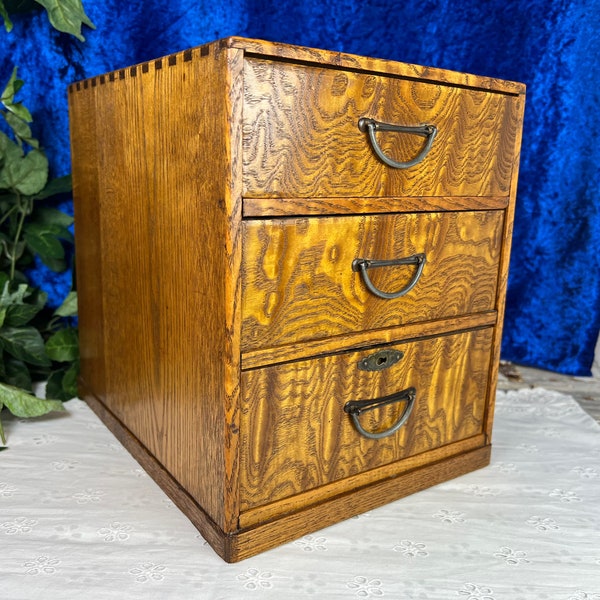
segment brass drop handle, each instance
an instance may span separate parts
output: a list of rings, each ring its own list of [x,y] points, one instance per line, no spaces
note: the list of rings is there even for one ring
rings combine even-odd
[[[376,260],[359,258],[352,261],[352,270],[361,273],[364,282],[366,286],[372,293],[381,298],[388,299],[394,299],[403,296],[413,289],[421,276],[426,260],[426,254],[421,253],[397,259],[387,260]],[[397,266],[399,265],[417,265],[417,268],[410,282],[403,288],[396,292],[385,292],[374,286],[367,272],[368,269],[382,267]]]
[[[379,122],[371,118],[361,117],[358,122],[358,127],[361,132],[368,133],[371,145],[375,153],[384,163],[393,168],[400,169],[406,169],[415,166],[423,160],[431,148],[438,130],[435,125],[429,124],[414,126],[408,126],[391,124]],[[375,135],[377,131],[397,132],[417,135],[427,138],[424,146],[416,157],[406,162],[399,162],[394,160],[386,155],[381,148]]]
[[[350,415],[357,430],[364,436],[370,439],[381,439],[390,436],[400,429],[405,423],[409,417],[413,409],[416,397],[416,390],[413,386],[385,397],[370,400],[350,401],[344,405],[344,411]],[[388,429],[381,431],[368,431],[364,429],[359,420],[359,416],[364,412],[385,406],[397,402],[404,402],[406,403],[403,411],[396,422]]]

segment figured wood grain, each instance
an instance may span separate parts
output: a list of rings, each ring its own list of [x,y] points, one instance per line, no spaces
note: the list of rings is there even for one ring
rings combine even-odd
[[[524,84],[500,79],[443,69],[369,57],[262,40],[233,37],[221,40],[221,45],[225,47],[231,47],[243,49],[248,56],[253,56],[289,60],[302,64],[317,64],[329,68],[334,67],[370,73],[384,73],[391,76],[413,79],[477,89],[481,89],[511,94],[519,94],[524,93],[525,88]]]
[[[487,464],[514,207],[524,88],[521,84],[414,65],[241,38],[231,38],[71,84],[69,91],[75,204],[83,394],[90,405],[226,561],[236,561],[410,493]],[[430,154],[420,166],[401,173],[383,166],[356,127],[360,115],[406,124],[434,122],[441,129]],[[401,432],[377,442],[360,436],[342,409],[346,400],[372,398],[414,385],[418,388],[415,411]],[[403,300],[387,302],[370,295],[358,275],[347,268],[354,258],[392,258],[424,251],[428,259],[421,281]],[[357,360],[388,346],[402,348],[406,356],[381,374],[357,371]],[[423,139],[393,134],[377,134],[383,149],[397,160],[419,151]],[[376,285],[390,292],[411,277],[410,267],[370,272]],[[386,428],[398,415],[392,406],[364,415],[365,428]]]
[[[309,490],[304,491],[297,495],[287,497],[272,503],[255,507],[240,514],[240,529],[251,527],[288,515],[306,506],[316,505],[328,501],[332,498],[352,491],[367,487],[373,483],[396,477],[427,465],[470,452],[485,445],[485,434],[481,434],[446,445],[394,462]]]
[[[245,96],[243,131],[244,165],[244,196],[249,197],[281,197],[348,196],[352,197],[403,196],[502,196],[508,193],[511,178],[514,144],[519,122],[511,96],[442,85],[298,65],[286,62],[246,59],[244,68]],[[439,130],[429,153],[421,163],[409,169],[394,169],[386,165],[376,156],[365,133],[360,132],[357,126],[360,117],[369,117],[381,122],[404,125],[434,124]],[[384,132],[377,135],[379,144],[387,155],[398,161],[407,161],[418,155],[424,144],[424,139],[416,135]]]
[[[282,363],[315,356],[348,350],[382,346],[394,342],[407,341],[423,337],[429,337],[446,333],[492,326],[497,323],[497,313],[493,311],[473,314],[439,320],[416,323],[365,332],[357,332],[273,347],[260,348],[242,354],[241,367],[244,370]]]
[[[519,129],[513,153],[513,165],[510,194],[512,200],[506,210],[503,235],[502,252],[500,257],[499,280],[497,290],[497,303],[499,318],[498,324],[495,329],[493,350],[490,371],[490,389],[495,391],[497,386],[499,365],[501,356],[502,335],[506,305],[506,298],[511,250],[517,189],[522,137]],[[491,441],[495,402],[495,394],[491,394],[486,410],[486,434]],[[523,94],[514,100],[516,107],[515,111],[522,124],[524,118],[525,104],[525,95]]]
[[[491,446],[484,447],[435,463],[427,465],[405,474],[378,482],[332,499],[316,506],[309,506],[291,514],[243,531],[232,537],[228,552],[229,562],[235,562],[264,551],[301,536],[318,530],[340,521],[340,517],[349,518],[390,502],[488,465],[490,460]],[[416,496],[414,500],[416,506],[419,500]],[[398,523],[400,532],[403,523]]]
[[[242,372],[242,406],[240,424],[240,510],[268,503],[481,433],[485,407],[492,332],[490,328],[391,346],[405,354],[399,362],[378,373],[357,369],[358,362],[374,351],[351,352]],[[358,432],[343,408],[346,402],[383,397],[410,387],[416,387],[415,406],[406,424],[395,434],[379,440],[368,439]],[[403,405],[393,404],[361,414],[361,425],[370,432],[388,429],[401,415]]]
[[[452,211],[461,210],[498,210],[505,209],[509,201],[508,197],[465,197],[461,196],[451,197],[403,197],[385,197],[371,198],[367,197],[347,198],[243,198],[243,217],[317,216],[322,215],[338,215],[372,213],[391,213]]]
[[[93,216],[98,221],[92,226],[84,215],[77,250],[79,289],[84,306],[80,326],[83,331],[101,330],[101,336],[83,336],[83,354],[95,356],[105,349],[104,385],[91,390],[225,532],[237,526],[237,414],[239,386],[239,285],[241,197],[239,193],[242,162],[233,160],[240,138],[230,134],[241,110],[240,50],[216,52],[214,48],[206,55],[184,53],[82,83],[71,92],[73,137],[77,139],[93,135],[95,141],[73,149],[76,214]],[[94,382],[99,361],[89,360],[81,365],[84,382]],[[102,313],[92,295],[97,288],[89,284],[97,273],[102,273]],[[88,135],[87,112],[76,107],[93,103],[95,132]],[[204,167],[208,156],[213,161],[210,169]],[[78,174],[92,172],[96,175],[82,177]]]
[[[252,220],[244,222],[243,298],[242,351],[270,347],[312,339],[487,311],[495,308],[503,213],[499,211],[485,212],[459,212],[295,219]],[[417,284],[408,294],[396,299],[381,299],[367,289],[360,273],[352,271],[353,259],[395,259],[415,254],[425,252],[427,261]],[[369,275],[373,283],[383,291],[394,292],[406,286],[415,275],[416,266],[411,265],[369,269]]]
[[[228,554],[230,562],[235,562],[267,550],[284,542],[321,529],[339,521],[341,515],[348,518],[361,514],[369,510],[483,467],[489,465],[491,449],[489,445],[476,450],[432,464],[402,475],[375,483],[367,487],[358,489],[315,506],[310,506],[274,521],[269,521],[245,531],[241,531],[232,539]],[[416,496],[415,503],[419,502]]]

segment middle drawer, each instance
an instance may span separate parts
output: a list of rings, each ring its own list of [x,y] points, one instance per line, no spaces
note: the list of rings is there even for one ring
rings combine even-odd
[[[451,212],[257,220],[245,221],[243,227],[243,249],[242,352],[347,333],[359,332],[491,310],[495,309],[499,258],[503,225],[503,211],[463,211]],[[389,298],[384,296],[405,292],[401,296]]]

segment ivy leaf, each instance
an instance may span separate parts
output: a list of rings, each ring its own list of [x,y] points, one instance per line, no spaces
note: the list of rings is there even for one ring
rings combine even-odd
[[[14,98],[23,85],[24,81],[17,78],[17,67],[14,68],[6,87],[0,97],[0,101],[7,110],[11,112],[24,121],[28,123],[32,121],[32,117],[28,109],[19,102],[14,103]]]
[[[65,411],[62,401],[42,399],[11,385],[0,383],[0,405],[6,406],[11,413],[17,417],[22,418],[37,417],[53,411]]]
[[[55,259],[47,257],[42,259],[44,264],[51,270],[56,273],[61,273],[66,271],[69,266],[66,260],[62,259]]]
[[[0,15],[3,19],[6,32],[9,33],[12,31],[13,25],[9,17],[8,11],[6,9],[2,0],[0,0]]]
[[[67,296],[61,305],[61,306],[56,309],[54,313],[55,316],[68,317],[76,316],[78,311],[78,306],[77,291],[71,291]]]
[[[12,306],[10,305],[23,303],[25,298],[28,294],[27,292],[28,288],[27,284],[19,284],[17,288],[14,292],[10,292],[10,281],[6,279],[3,286],[2,292],[0,295],[0,306],[5,307]]]
[[[69,33],[73,35],[81,41],[86,41],[81,32],[82,23],[95,30],[95,26],[87,16],[83,8],[81,0],[35,0],[47,10],[49,20],[53,27],[62,32]]]
[[[25,304],[14,305],[7,308],[5,316],[4,323],[9,326],[19,327],[24,325],[31,321],[40,311],[41,307],[35,305]]]
[[[54,371],[49,375],[46,387],[46,393],[53,398],[63,401],[69,400],[77,396],[78,392],[77,383],[77,378],[79,371],[79,366],[77,361],[68,368],[62,368]]]
[[[50,366],[51,362],[46,353],[44,342],[40,333],[35,327],[3,327],[0,331],[0,343],[5,350],[16,359],[24,361],[31,364],[45,367]]]
[[[78,384],[77,382],[79,373],[79,361],[74,361],[71,365],[67,370],[63,378],[62,383],[62,387],[64,394],[70,399],[78,396]]]
[[[57,332],[50,337],[46,343],[45,347],[47,356],[54,361],[65,362],[77,360],[79,356],[79,347],[78,336],[76,328],[68,327]]]
[[[5,324],[9,326],[18,327],[26,324],[37,314],[42,310],[48,294],[43,293],[37,294],[33,303],[25,303],[25,298],[31,296],[31,292],[27,284],[19,284],[16,291],[11,292],[9,282],[5,282],[0,299],[0,326]]]
[[[7,358],[5,361],[5,373],[4,382],[8,384],[27,391],[32,391],[32,382],[31,375],[28,368],[24,362],[13,358]]]
[[[33,138],[31,130],[27,122],[26,122],[11,112],[8,112],[3,116],[10,127],[19,143],[24,142],[33,148],[39,149],[39,143],[37,139]]]
[[[24,239],[29,247],[34,253],[38,254],[42,261],[46,263],[50,260],[55,259],[59,260],[63,258],[65,253],[64,247],[56,236],[63,234],[65,230],[70,235],[69,230],[58,229],[53,226],[46,225],[42,223],[29,223],[25,228]]]
[[[3,177],[3,169],[2,165],[10,164],[11,162],[16,161],[23,157],[24,153],[20,146],[9,138],[7,135],[0,131],[0,181]],[[0,188],[7,187],[0,184]]]
[[[58,194],[71,192],[72,188],[72,178],[70,174],[62,177],[53,179],[37,194],[36,194],[34,199],[38,200],[47,198]]]
[[[18,157],[12,156],[5,163],[0,173],[0,188],[8,188],[19,192],[24,195],[34,195],[41,191],[46,184],[48,176],[48,160],[41,150],[34,149],[24,156]]]
[[[39,225],[43,225],[48,231],[52,231],[55,236],[72,242],[72,235],[68,228],[74,223],[74,218],[60,210],[46,207],[36,207],[35,214],[35,223]]]

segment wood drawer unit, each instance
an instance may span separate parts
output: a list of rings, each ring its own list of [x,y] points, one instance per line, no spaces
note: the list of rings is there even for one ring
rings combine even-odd
[[[244,196],[308,197],[319,196],[507,196],[511,182],[513,150],[518,129],[518,109],[507,95],[456,86],[441,86],[425,81],[332,69],[330,65],[316,67],[261,58],[248,58],[244,64],[244,87],[245,101],[243,123]],[[433,124],[437,127],[436,139],[426,160],[407,171],[388,168],[371,150],[357,124],[362,116],[382,122],[408,125]],[[407,161],[419,154],[423,141],[419,135],[382,134],[380,144],[384,152],[400,161]]]
[[[352,476],[394,462],[401,468],[401,459],[482,434],[492,335],[491,327],[355,352],[342,353],[250,370],[243,373],[240,427],[240,461],[241,507],[243,511],[342,480],[330,489],[350,491],[353,487]],[[360,434],[344,409],[352,401],[368,401],[398,395],[398,400],[360,415],[359,425],[368,433],[378,434],[393,427],[409,403],[404,392],[413,388],[414,396],[406,423],[396,434],[373,439]],[[367,370],[358,366],[367,361],[394,363],[382,370]]]
[[[455,212],[252,220],[243,224],[242,284],[245,291],[242,300],[242,351],[359,331],[366,331],[404,324],[495,310],[503,221],[503,211]],[[353,266],[359,259],[392,261],[413,259],[413,263],[368,268],[365,273]],[[369,290],[368,283],[387,294],[398,294],[414,284],[412,289],[397,298],[382,298]]]
[[[240,38],[230,38],[72,84],[69,89],[78,273],[82,396],[227,561],[238,561],[314,530],[488,464],[524,105],[524,85],[408,64]]]

